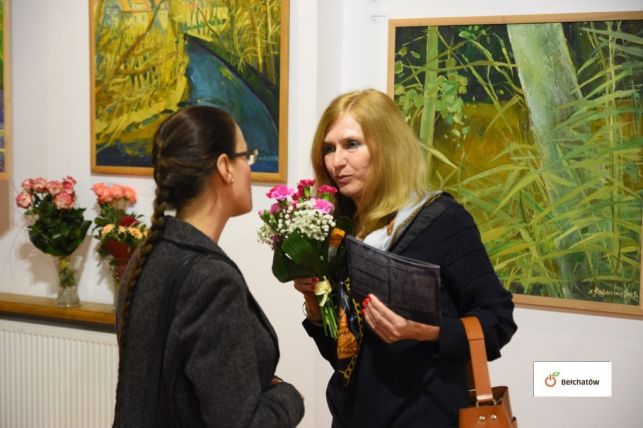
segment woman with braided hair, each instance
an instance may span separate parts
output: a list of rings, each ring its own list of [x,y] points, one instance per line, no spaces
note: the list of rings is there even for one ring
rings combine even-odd
[[[159,128],[154,137],[152,153],[156,194],[149,235],[130,265],[119,296],[117,327],[120,357],[114,427],[212,427],[294,427],[303,417],[303,399],[294,387],[274,375],[279,355],[277,338],[269,322],[250,292],[241,273],[217,243],[228,218],[249,212],[252,208],[250,163],[254,162],[257,152],[249,150],[240,129],[230,115],[214,107],[193,105],[172,114]],[[176,210],[175,216],[166,215],[168,209]]]

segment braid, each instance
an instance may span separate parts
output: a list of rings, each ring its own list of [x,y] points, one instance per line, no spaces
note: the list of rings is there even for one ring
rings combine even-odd
[[[149,256],[160,239],[166,224],[165,210],[172,208],[178,210],[202,192],[204,185],[214,172],[220,154],[233,154],[235,147],[237,126],[231,116],[223,110],[207,106],[191,106],[173,113],[163,122],[154,135],[152,147],[152,159],[156,189],[154,209],[148,234],[144,242],[137,251],[124,285],[122,305],[120,309],[119,325],[117,333],[119,348],[119,362],[114,424],[119,427],[122,416],[122,404],[125,399],[123,392],[123,379],[125,375],[125,350],[127,346],[127,333],[131,308],[135,293],[141,274]]]
[[[125,350],[127,341],[127,335],[126,335],[132,299],[141,273],[145,264],[147,257],[152,251],[159,239],[165,226],[165,211],[167,207],[164,194],[160,187],[157,187],[154,205],[154,211],[151,220],[151,225],[147,237],[136,254],[133,266],[125,284],[123,303],[121,309],[119,329],[117,333],[119,348],[119,356],[118,377],[116,391],[115,415],[114,422],[119,420],[122,406],[121,393],[122,381],[124,369]]]

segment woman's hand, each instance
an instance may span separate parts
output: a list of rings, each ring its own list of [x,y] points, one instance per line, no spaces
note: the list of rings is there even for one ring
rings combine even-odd
[[[409,339],[421,341],[437,341],[439,336],[439,327],[409,320],[398,315],[390,309],[375,296],[373,294],[369,294],[362,303],[362,307],[364,318],[371,329],[385,342],[389,344],[402,340]]]
[[[304,306],[306,317],[314,323],[321,323],[321,311],[315,292],[316,285],[320,280],[314,276],[309,278],[299,278],[294,280],[294,285],[295,289],[302,293],[305,299]]]
[[[294,285],[295,289],[302,293],[304,296],[311,295],[314,297],[315,287],[319,280],[315,277],[308,278],[298,278],[294,280]]]

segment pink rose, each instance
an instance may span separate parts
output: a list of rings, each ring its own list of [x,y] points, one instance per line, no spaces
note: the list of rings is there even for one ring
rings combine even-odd
[[[74,194],[74,187],[72,183],[67,181],[63,181],[62,184],[62,192],[72,195]]]
[[[54,202],[55,206],[59,209],[69,209],[73,208],[75,201],[74,196],[63,192],[58,194],[54,197]]]
[[[103,204],[107,202],[110,202],[105,198],[110,198],[111,201],[111,196],[109,196],[109,191],[107,186],[103,183],[98,183],[93,186],[92,185],[92,190],[95,194],[98,200],[99,204]]]
[[[56,195],[62,192],[63,188],[63,184],[59,181],[56,181],[52,180],[47,183],[47,190],[50,194],[55,196]]]
[[[32,188],[34,192],[36,192],[41,193],[46,191],[46,186],[48,182],[47,180],[41,177],[37,177],[39,178],[34,179]]]
[[[30,178],[23,180],[21,187],[22,186],[23,191],[28,192],[30,192],[29,193],[33,191],[33,184],[34,180]]]
[[[18,207],[24,208],[26,209],[30,207],[33,201],[31,194],[25,191],[23,191],[16,196],[16,203]]]
[[[123,190],[125,195],[125,197],[131,204],[135,204],[137,200],[136,196],[136,192],[131,188],[126,186],[123,186]]]
[[[68,176],[63,179],[63,182],[71,183],[72,187],[77,184],[76,180],[72,177],[70,176]]]
[[[117,185],[115,185],[111,187],[111,194],[112,198],[118,200],[118,199],[122,199],[124,197],[124,193],[122,187]]]
[[[96,183],[96,184],[92,186],[91,190],[98,196],[101,195],[106,187],[104,183]]]
[[[286,199],[290,196],[294,194],[294,190],[284,185],[277,185],[268,191],[266,195],[270,198],[275,198],[278,202]]]

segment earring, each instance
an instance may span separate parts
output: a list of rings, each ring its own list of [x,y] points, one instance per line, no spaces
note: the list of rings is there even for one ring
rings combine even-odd
[[[229,181],[230,184],[233,184],[234,182],[234,178],[231,177]]]

